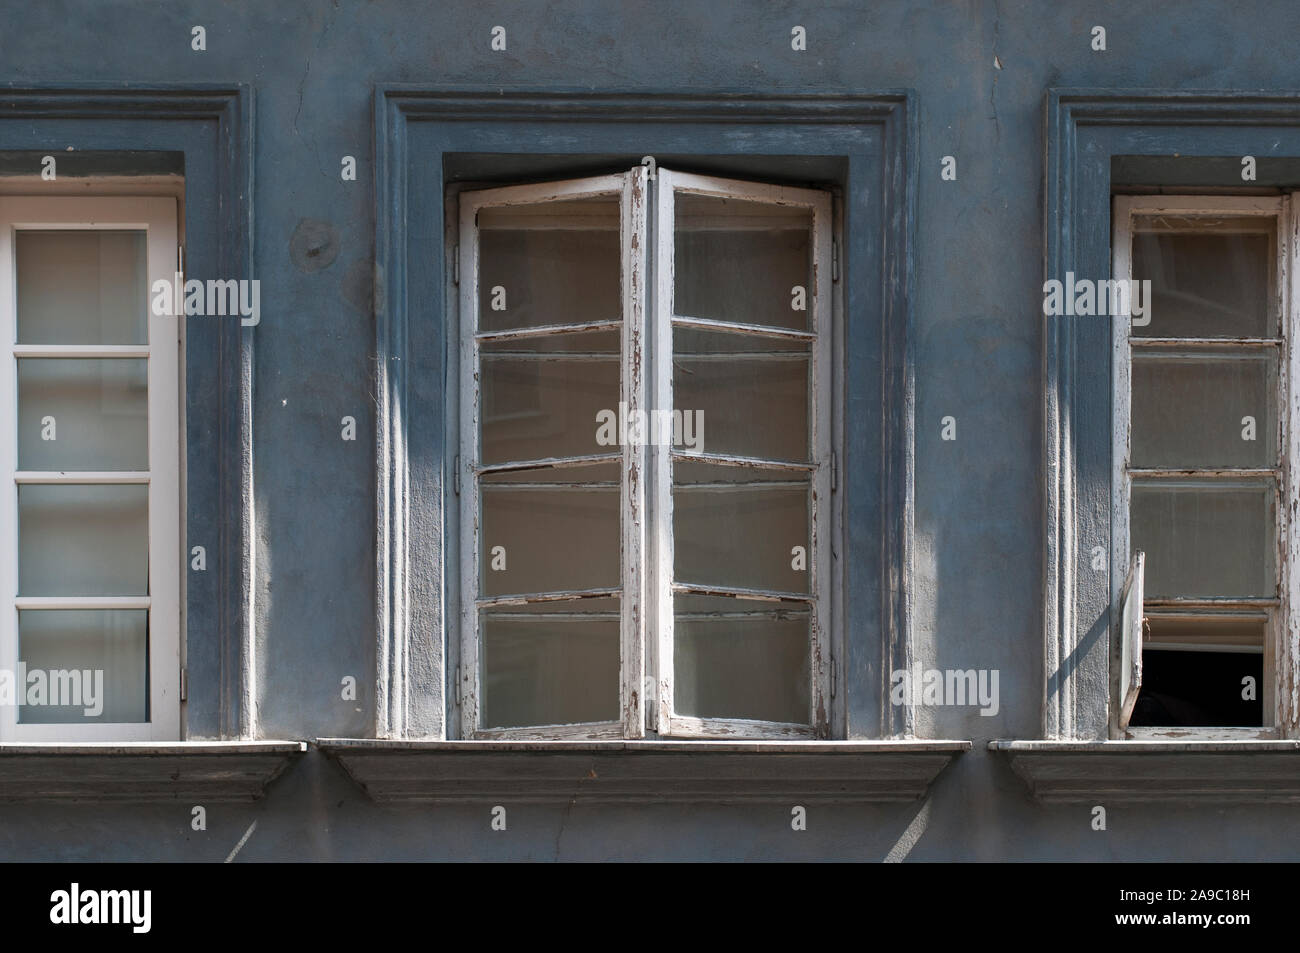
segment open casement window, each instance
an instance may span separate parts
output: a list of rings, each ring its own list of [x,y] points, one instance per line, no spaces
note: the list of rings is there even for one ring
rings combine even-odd
[[[1288,594],[1295,561],[1286,521],[1295,496],[1289,439],[1294,333],[1289,313],[1293,224],[1290,197],[1133,196],[1114,199],[1114,278],[1150,282],[1148,296],[1135,284],[1133,314],[1115,318],[1115,555],[1137,554],[1121,609],[1115,731],[1132,736],[1275,737],[1279,675],[1295,663],[1285,647],[1294,609]]]
[[[460,692],[463,737],[601,738],[678,737],[822,738],[827,735],[830,474],[831,206],[829,193],[660,171],[654,182],[641,168],[603,177],[460,193],[461,388],[462,628]]]
[[[158,280],[175,281],[178,257],[176,202],[170,198],[0,197],[0,321],[5,337],[0,372],[0,462],[3,469],[3,536],[0,551],[0,679],[9,678],[10,695],[0,686],[0,741],[176,740],[180,735],[180,398],[178,318],[152,315],[150,290]]]
[[[1119,615],[1119,684],[1118,688],[1119,714],[1119,723],[1124,729],[1128,727],[1142,684],[1142,664],[1145,633],[1144,600],[1144,569],[1145,553],[1138,552],[1133,555],[1122,591]]]

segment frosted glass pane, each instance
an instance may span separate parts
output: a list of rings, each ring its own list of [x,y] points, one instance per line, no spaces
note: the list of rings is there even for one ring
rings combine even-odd
[[[753,481],[749,471],[735,467],[696,466],[691,474],[694,482],[674,485],[673,506],[675,578],[696,583],[808,593],[807,555],[810,545],[808,480],[800,474],[788,473],[781,482],[771,480]],[[802,569],[796,568],[792,548],[803,547]]]
[[[29,681],[34,670],[45,672],[48,686],[58,686],[59,696],[51,690],[44,705],[24,705],[19,708],[19,723],[42,724],[142,723],[148,721],[148,647],[147,612],[143,610],[23,610],[19,612],[19,658],[26,665]],[[55,706],[51,702],[78,699],[81,704]]]
[[[1133,486],[1131,501],[1131,549],[1146,552],[1146,597],[1259,597],[1276,595],[1274,491],[1269,483],[1190,482],[1138,483]]]
[[[1266,618],[1238,618],[1218,616],[1204,616],[1189,618],[1172,618],[1149,613],[1148,620],[1149,631],[1144,643],[1146,650],[1161,649],[1194,651],[1228,651],[1261,652],[1264,645]]]
[[[119,596],[148,594],[148,546],[147,485],[23,485],[18,488],[19,547],[19,594],[25,596]]]
[[[504,611],[485,611],[481,614],[482,692],[480,727],[486,728],[615,721],[619,716],[619,618],[616,599],[563,603],[568,612],[538,611],[541,607],[519,607]]]
[[[812,311],[813,274],[811,230],[814,216],[810,210],[742,200],[678,193],[675,202],[674,312],[678,315],[809,330]],[[802,287],[802,300],[791,289]]]
[[[1274,220],[1266,217],[1200,217],[1142,216],[1135,219],[1132,253],[1132,278],[1151,280],[1150,324],[1133,327],[1133,335],[1164,337],[1273,337],[1278,333],[1276,309],[1273,305],[1275,234]]]
[[[673,387],[674,410],[683,413],[682,439],[678,443],[686,450],[805,462],[809,457],[809,362],[806,345],[767,341],[762,351],[753,350],[758,339],[726,332],[700,332],[677,328],[674,332]]]
[[[809,616],[806,610],[772,609],[769,604],[748,600],[720,600],[681,594],[674,599],[674,708],[679,714],[709,718],[735,718],[806,724],[810,723],[810,667]]]
[[[16,233],[17,325],[19,344],[147,344],[148,297],[145,232],[92,230],[20,230]]]
[[[528,342],[501,342],[483,346],[480,355],[482,461],[488,463],[617,452],[621,365],[617,332],[592,334],[558,335]],[[601,420],[614,419],[614,426],[602,433]],[[598,417],[603,410],[613,417]]]
[[[1132,356],[1131,466],[1172,468],[1273,467],[1279,462],[1279,441],[1276,417],[1279,397],[1276,376],[1277,355],[1273,352],[1176,353],[1140,351]],[[1253,418],[1253,424],[1242,422],[1245,417]]]
[[[621,319],[620,199],[615,195],[593,198],[479,210],[479,329],[483,331]]]
[[[148,470],[147,363],[144,359],[18,359],[19,470]]]
[[[592,479],[587,467],[532,471],[532,482],[498,481],[489,475],[481,481],[481,592],[487,596],[575,589],[612,588],[620,586],[620,489],[616,481],[597,486],[547,485]]]

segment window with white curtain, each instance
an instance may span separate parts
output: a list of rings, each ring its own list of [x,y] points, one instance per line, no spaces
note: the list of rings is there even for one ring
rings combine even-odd
[[[172,197],[0,197],[0,327],[5,337],[0,377],[0,476],[3,488],[0,552],[0,679],[8,678],[9,692],[0,692],[0,741],[173,740],[180,735],[180,422],[183,397],[179,384],[180,318],[152,315],[150,288],[179,278],[176,204]]]
[[[461,499],[461,735],[475,738],[824,737],[828,734],[831,446],[832,204],[829,192],[640,168],[608,176],[460,192],[460,451],[456,480]]]

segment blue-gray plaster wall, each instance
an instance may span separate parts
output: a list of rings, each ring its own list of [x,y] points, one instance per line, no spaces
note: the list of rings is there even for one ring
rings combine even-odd
[[[375,240],[374,114],[376,85],[552,88],[821,90],[864,93],[911,88],[919,115],[918,200],[913,238],[916,411],[914,653],[926,667],[999,669],[1002,707],[993,718],[969,708],[921,708],[919,737],[972,739],[974,747],[941,775],[924,804],[815,807],[805,833],[790,830],[788,806],[518,806],[505,833],[489,831],[487,807],[392,808],[375,805],[321,754],[309,752],[254,805],[210,807],[207,832],[191,831],[189,805],[0,804],[0,859],[222,860],[256,819],[240,859],[882,859],[912,824],[914,860],[1291,859],[1300,847],[1300,811],[1290,806],[1135,805],[1111,808],[1106,832],[1093,831],[1088,805],[1039,805],[987,740],[1041,735],[1043,519],[1041,465],[1044,104],[1048,87],[1298,90],[1300,7],[1286,0],[1241,5],[1220,0],[1057,3],[1009,0],[853,3],[560,2],[148,2],[141,0],[0,1],[0,81],[13,85],[243,83],[255,96],[253,262],[263,289],[254,378],[257,712],[261,738],[369,736],[375,724],[375,331],[365,292]],[[339,247],[331,265],[313,270],[295,261],[291,241],[305,219],[328,224]],[[361,689],[355,704],[338,698],[340,677],[354,674]],[[508,28],[508,51],[491,52],[489,30],[498,23]],[[1088,31],[1097,23],[1107,29],[1107,51],[1093,52]],[[790,27],[807,27],[808,52],[790,50]],[[358,158],[358,181],[339,179],[342,155]],[[357,419],[357,442],[338,439],[343,415]],[[957,157],[957,181],[940,181],[940,159]],[[207,52],[190,50],[193,25],[207,28]],[[940,419],[958,420],[958,440],[940,441]]]

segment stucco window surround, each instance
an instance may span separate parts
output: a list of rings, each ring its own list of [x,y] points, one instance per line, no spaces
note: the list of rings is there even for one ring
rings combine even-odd
[[[915,110],[909,93],[859,96],[820,93],[755,94],[477,91],[384,87],[376,94],[378,469],[378,629],[375,739],[318,739],[319,744],[377,799],[458,800],[506,789],[531,798],[740,798],[776,796],[800,777],[822,777],[824,797],[847,799],[914,798],[967,742],[913,742],[911,711],[888,705],[887,673],[909,661],[913,469],[913,372],[910,337],[910,235],[914,207]],[[831,591],[837,655],[827,741],[465,741],[457,705],[458,615],[457,500],[453,483],[460,414],[445,398],[456,339],[455,245],[458,225],[445,198],[457,181],[478,187],[606,173],[636,167],[648,155],[663,167],[723,176],[819,182],[838,190],[843,221],[839,294],[844,316],[833,344],[844,384],[836,420],[839,484]]]
[[[1116,683],[1121,673],[1119,611],[1128,565],[1126,514],[1115,504],[1116,449],[1111,352],[1117,335],[1112,318],[1048,316],[1044,320],[1044,660],[1043,726],[1041,739],[991,741],[991,749],[1003,751],[1037,796],[1049,800],[1121,799],[1242,800],[1300,800],[1300,681],[1295,670],[1297,634],[1294,608],[1276,639],[1278,713],[1269,737],[1243,738],[1230,732],[1162,732],[1162,739],[1121,737],[1116,720]],[[1279,193],[1297,187],[1296,160],[1300,155],[1300,93],[1051,90],[1047,98],[1046,279],[1065,280],[1068,271],[1090,280],[1111,278],[1113,176],[1121,169],[1121,184],[1149,192],[1240,192],[1244,187]],[[1282,600],[1295,607],[1296,567],[1283,566]],[[1262,171],[1253,181],[1242,181],[1244,156],[1254,156]],[[1282,312],[1289,340],[1295,333],[1295,305]],[[1107,556],[1107,571],[1093,571],[1091,558],[1098,553]]]
[[[215,799],[253,799],[306,746],[301,742],[257,739],[254,643],[251,632],[254,561],[252,522],[252,391],[253,330],[237,320],[197,317],[187,321],[183,359],[182,531],[185,548],[204,546],[207,570],[182,572],[179,595],[183,620],[181,718],[175,741],[0,743],[0,798],[131,800],[203,796]],[[218,84],[182,87],[113,86],[7,88],[0,95],[0,190],[11,195],[168,195],[168,183],[181,190],[186,275],[205,278],[252,278],[252,92],[245,86]],[[57,158],[59,179],[49,183],[39,176],[45,154]]]

